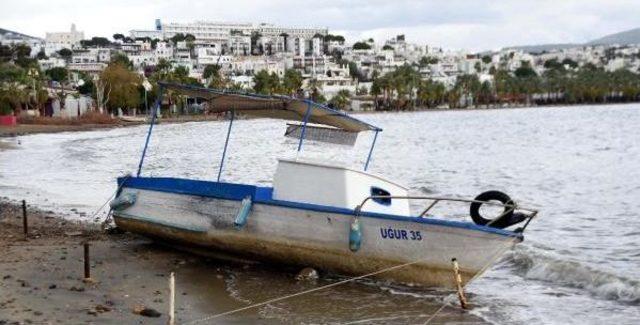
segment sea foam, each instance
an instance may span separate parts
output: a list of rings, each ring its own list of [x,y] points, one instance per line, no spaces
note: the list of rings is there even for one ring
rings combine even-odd
[[[524,278],[549,282],[559,285],[585,290],[595,296],[600,298],[633,304],[640,304],[640,281],[617,275],[609,271],[600,270],[582,263],[562,258],[550,252],[546,252],[540,249],[526,246],[520,246],[505,255],[502,262],[514,269],[516,273]]]

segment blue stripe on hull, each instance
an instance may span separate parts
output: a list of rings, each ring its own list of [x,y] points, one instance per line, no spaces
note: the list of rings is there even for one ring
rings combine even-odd
[[[355,215],[355,210],[323,205],[277,200],[272,199],[273,188],[250,185],[172,178],[140,177],[120,177],[117,184],[123,188],[132,188],[155,191],[216,198],[239,201],[250,196],[253,202],[262,204],[314,211],[350,215]],[[467,229],[514,237],[523,238],[522,234],[506,230],[477,225],[473,223],[407,216],[375,213],[362,211],[360,215],[367,217],[405,222],[411,222]]]

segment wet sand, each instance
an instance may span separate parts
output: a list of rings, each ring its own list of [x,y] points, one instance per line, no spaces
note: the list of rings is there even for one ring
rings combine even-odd
[[[0,137],[11,137],[31,134],[68,132],[87,131],[122,127],[135,126],[145,124],[144,122],[129,122],[116,120],[112,123],[108,124],[19,124],[15,126],[0,126]],[[217,115],[195,115],[191,116],[167,117],[159,119],[156,123],[177,123],[196,122],[213,121],[221,119],[221,117]]]
[[[96,225],[65,220],[52,213],[29,208],[28,213],[30,232],[27,240],[23,239],[22,210],[19,204],[2,200],[0,204],[0,314],[0,324],[78,324],[85,323],[118,324],[126,323],[166,324],[169,297],[168,278],[170,272],[176,272],[176,323],[180,324],[266,300],[330,283],[338,279],[329,276],[316,282],[299,282],[295,280],[296,270],[280,268],[256,263],[246,264],[217,260],[172,249],[129,234],[106,234]],[[377,306],[368,306],[368,295],[383,294],[375,284],[364,282],[337,287],[224,317],[201,322],[197,324],[295,324],[303,322],[324,323],[345,323],[344,319],[354,319],[359,323],[418,323],[422,323],[441,306],[441,301],[426,299],[415,307],[415,298],[410,300],[402,295],[390,297],[399,307],[381,315]],[[483,323],[480,319],[455,307],[447,307],[433,319],[432,324]],[[90,242],[92,283],[83,281],[83,244],[86,240]],[[141,306],[153,309],[162,314],[157,318],[146,317],[133,312]],[[268,283],[262,281],[267,277],[272,280]]]

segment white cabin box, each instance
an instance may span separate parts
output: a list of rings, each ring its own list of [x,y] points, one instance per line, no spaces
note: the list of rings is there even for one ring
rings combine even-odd
[[[366,172],[347,168],[308,162],[280,159],[275,173],[273,185],[273,199],[280,200],[316,204],[342,208],[355,209],[366,198],[373,195],[407,196],[408,192],[407,188]],[[410,215],[409,202],[405,199],[371,199],[364,206],[363,211],[382,213],[406,216]]]

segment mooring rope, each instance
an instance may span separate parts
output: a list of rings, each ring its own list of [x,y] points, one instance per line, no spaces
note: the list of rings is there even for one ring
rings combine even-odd
[[[383,273],[422,262],[428,259],[422,259],[390,267],[366,274],[358,276],[337,282],[319,287],[272,299],[240,308],[217,314],[200,319],[184,323],[185,325],[189,324],[193,324],[217,318],[253,308],[284,300],[290,298],[314,292],[333,287],[348,283],[349,282],[361,279]]]
[[[213,315],[200,319],[194,320],[184,323],[186,325],[199,323],[246,310],[262,306],[294,297],[318,291],[348,283],[357,280],[365,278],[412,265],[426,261],[429,258],[426,258],[386,268],[366,274],[354,277],[330,284],[299,292],[271,299],[258,303]],[[472,281],[482,274],[509,246],[517,238],[515,237],[505,243],[504,247],[498,250],[486,264],[468,282]],[[445,303],[429,318],[425,324],[427,324],[440,312],[447,306],[448,302],[447,300],[451,295],[445,298]]]
[[[96,210],[92,216],[88,219],[93,219],[111,200],[115,197],[125,183],[127,179],[128,179],[132,176],[129,174],[127,175],[126,175],[121,183],[116,189],[107,199],[98,210]],[[102,230],[106,229],[106,225],[107,226],[110,219],[111,213],[111,209],[107,214],[107,215],[104,221],[102,222],[101,227]]]

